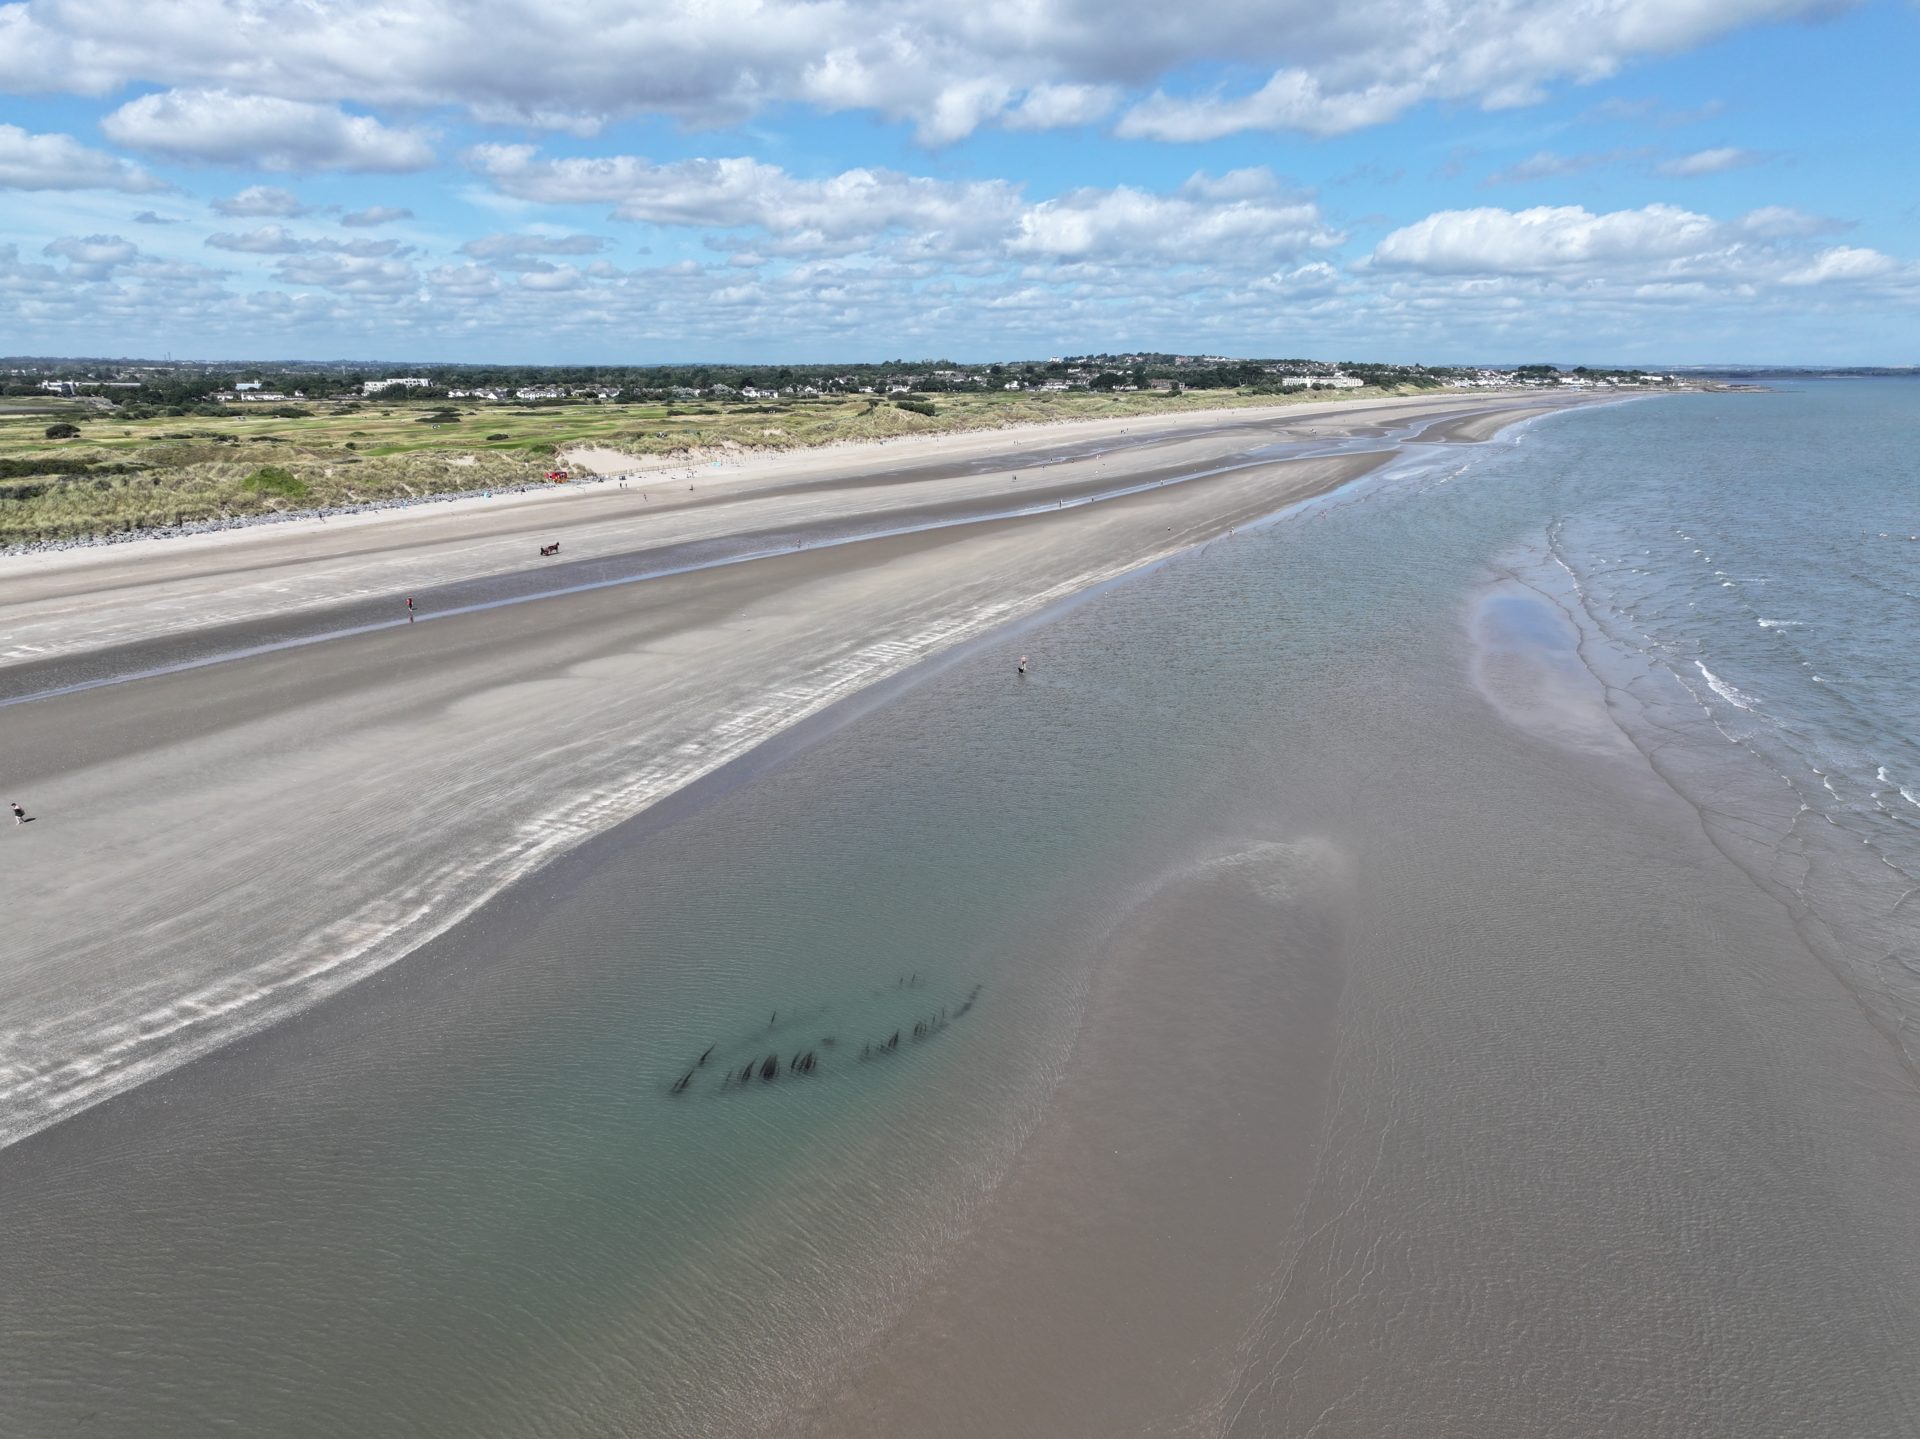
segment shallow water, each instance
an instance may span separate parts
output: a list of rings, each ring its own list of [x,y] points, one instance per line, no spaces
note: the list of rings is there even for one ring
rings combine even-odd
[[[673,824],[589,846],[403,964],[311,1013],[0,1154],[0,1432],[553,1435],[754,1433],[1895,1434],[1919,1432],[1920,1102],[1901,1052],[1912,915],[1889,899],[1920,832],[1901,808],[1920,667],[1899,650],[1916,551],[1861,536],[1920,530],[1899,449],[1912,435],[1910,391],[1893,384],[1652,402],[1555,417],[1481,449],[1433,448],[1348,490],[1103,591],[1000,644],[983,645]],[[772,1053],[783,1074],[737,1081]]]

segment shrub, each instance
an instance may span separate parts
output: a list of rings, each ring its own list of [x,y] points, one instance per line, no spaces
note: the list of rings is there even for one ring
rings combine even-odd
[[[487,441],[503,441],[508,440],[512,437],[506,433],[497,433],[486,436]]]
[[[894,401],[895,407],[902,410],[930,417],[937,413],[936,407],[930,402],[924,400],[904,398]]]
[[[69,422],[61,422],[46,427],[45,434],[46,439],[62,439],[78,437],[81,432],[78,426]]]
[[[259,469],[242,481],[242,488],[254,493],[292,499],[302,498],[308,493],[308,486],[284,467],[276,466],[267,466]]]
[[[294,406],[283,406],[275,408],[269,412],[272,416],[282,418],[305,418],[312,417],[313,411]]]

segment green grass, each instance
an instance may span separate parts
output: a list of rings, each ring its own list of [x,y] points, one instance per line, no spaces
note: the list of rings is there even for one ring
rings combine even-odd
[[[571,445],[595,445],[665,459],[998,428],[1041,422],[1171,413],[1202,408],[1285,405],[1310,397],[1204,391],[1187,394],[1012,393],[938,394],[928,414],[864,395],[741,407],[716,404],[463,405],[443,423],[420,423],[442,405],[347,410],[315,402],[311,417],[286,417],[236,405],[227,416],[122,420],[93,410],[0,406],[0,525],[0,547],[179,525],[220,518],[497,487],[538,480]],[[43,434],[53,412],[80,425],[80,438],[50,441]]]
[[[241,482],[242,489],[255,494],[290,499],[303,499],[309,494],[309,486],[282,466],[267,466],[257,470]]]

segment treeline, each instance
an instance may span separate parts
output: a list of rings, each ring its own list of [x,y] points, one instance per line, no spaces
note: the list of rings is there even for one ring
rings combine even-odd
[[[260,366],[205,365],[148,367],[102,361],[32,361],[0,379],[0,395],[44,397],[41,379],[118,383],[114,389],[80,389],[83,396],[109,398],[122,416],[221,414],[216,396],[245,381],[267,392],[313,401],[361,400],[364,382],[408,375],[429,378],[433,384],[363,397],[370,406],[446,400],[454,390],[557,388],[567,391],[596,391],[620,400],[657,400],[729,390],[817,391],[824,396],[908,385],[914,393],[981,392],[1016,383],[1027,388],[1060,381],[1104,391],[1130,386],[1209,390],[1279,391],[1288,376],[1343,373],[1383,387],[1431,388],[1459,370],[1348,361],[1223,359],[1147,353],[1090,355],[964,365],[947,359],[891,360],[874,363],[746,365],[701,363],[630,366],[273,364]]]

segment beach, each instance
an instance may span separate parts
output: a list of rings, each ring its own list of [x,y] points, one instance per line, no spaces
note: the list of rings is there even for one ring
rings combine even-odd
[[[0,610],[12,665],[0,670],[0,697],[82,686],[8,712],[9,779],[43,814],[17,856],[0,1137],[10,1139],[285,1015],[397,958],[521,876],[862,687],[963,640],[1361,474],[1387,456],[1387,427],[1439,437],[1487,407],[1450,398],[1284,412],[1265,425],[1238,411],[1137,435],[1048,430],[999,455],[984,437],[845,457],[780,456],[756,472],[695,479],[675,494],[617,487],[376,517],[353,528],[314,522],[26,559]],[[1530,397],[1492,403],[1515,418],[1541,409]],[[558,567],[531,552],[557,538],[565,544]]]
[[[1920,1433],[1920,1390],[1905,1356],[1920,1325],[1920,1093],[1902,1038],[1920,990],[1880,957],[1911,955],[1900,781],[1919,760],[1866,698],[1885,636],[1810,648],[1859,604],[1836,561],[1902,482],[1893,468],[1807,519],[1802,488],[1838,435],[1892,432],[1901,410],[1691,395],[1543,415],[1537,398],[1426,401],[1204,422],[1147,435],[968,438],[982,448],[801,459],[705,481],[667,511],[634,483],[365,522],[361,544],[294,524],[34,562],[0,616],[37,651],[0,669],[1,721],[35,823],[10,833],[9,1124],[0,1160],[0,1429],[118,1434],[414,1432],[516,1435],[1742,1435]],[[1829,701],[1859,751],[1784,752]],[[551,538],[574,569],[524,579]]]

